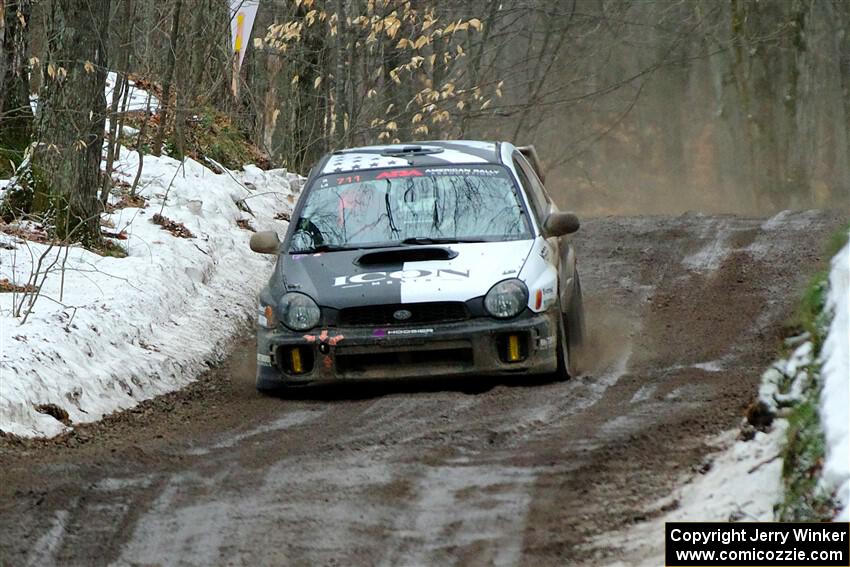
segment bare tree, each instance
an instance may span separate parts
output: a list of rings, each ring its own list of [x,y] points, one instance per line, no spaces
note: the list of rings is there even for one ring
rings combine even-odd
[[[227,3],[219,0],[115,1],[115,12],[125,15],[108,40],[118,63],[113,69],[135,74],[152,85],[160,106],[138,140],[138,148],[201,157],[221,152],[236,162],[262,148],[274,163],[305,173],[323,152],[348,145],[460,137],[536,142],[545,166],[553,171],[548,184],[563,204],[589,212],[674,212],[686,209],[768,211],[783,207],[828,206],[846,202],[850,188],[850,63],[850,7],[843,0],[730,0],[723,2],[612,0],[516,0],[512,2],[435,0],[263,0],[242,67],[242,77],[233,77]],[[39,59],[48,82],[45,29],[32,30],[28,56],[21,21],[33,0],[0,0],[3,11],[0,103],[26,109],[18,82],[18,102],[7,103],[9,69],[27,69],[27,57]],[[43,28],[38,13],[53,10],[53,0],[33,4],[35,28]],[[231,79],[245,82],[237,100],[230,93]],[[20,125],[26,129],[28,114],[20,112]],[[138,128],[141,112],[128,118]],[[21,143],[0,142],[2,150]],[[12,116],[0,108],[0,121]]]
[[[180,23],[182,4],[182,0],[176,0],[173,8],[169,47],[166,56],[167,65],[163,83],[163,104],[160,115],[160,122],[153,145],[152,153],[158,157],[161,153],[162,145],[165,138],[165,132],[167,127],[168,115],[168,111],[177,56],[176,49],[178,39],[180,31]]]
[[[28,35],[27,27],[30,23],[31,0],[0,0],[0,177],[9,174],[22,159],[24,150],[30,142],[32,117],[29,101],[28,65],[27,61]]]

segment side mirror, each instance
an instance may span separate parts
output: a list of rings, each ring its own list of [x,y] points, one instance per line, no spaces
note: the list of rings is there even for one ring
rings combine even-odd
[[[557,212],[549,215],[546,219],[543,226],[543,231],[546,236],[562,236],[574,233],[580,229],[580,222],[578,218],[574,213],[564,212]]]
[[[250,247],[252,251],[265,254],[278,254],[280,245],[281,244],[277,233],[273,231],[263,231],[254,233],[250,239]]]

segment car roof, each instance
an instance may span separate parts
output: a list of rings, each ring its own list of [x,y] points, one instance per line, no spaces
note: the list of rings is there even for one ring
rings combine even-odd
[[[346,149],[334,152],[325,157],[320,164],[319,174],[343,173],[360,170],[396,167],[424,166],[436,166],[456,164],[501,164],[499,142],[463,140],[451,141],[427,141],[404,144],[366,146]]]

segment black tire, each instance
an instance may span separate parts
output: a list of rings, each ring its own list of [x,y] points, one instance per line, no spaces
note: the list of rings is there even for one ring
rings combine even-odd
[[[257,391],[263,394],[270,395],[276,394],[285,387],[285,383],[281,380],[277,370],[266,367],[258,367],[258,370],[255,382],[255,386]]]
[[[570,376],[578,376],[583,368],[582,363],[583,345],[586,335],[583,299],[580,280],[578,272],[575,275],[575,280],[569,305],[566,315],[566,323],[569,363]]]
[[[266,395],[273,395],[279,393],[282,389],[280,383],[264,379],[258,379],[256,382],[256,390],[260,393]]]
[[[576,278],[571,295],[567,312],[561,314],[559,321],[557,351],[557,358],[558,366],[555,373],[555,380],[563,381],[579,375],[581,370],[581,350],[585,335],[584,310],[580,281],[576,272]]]
[[[564,323],[564,317],[560,316],[558,320],[558,331],[556,357],[557,357],[557,367],[553,377],[557,381],[565,381],[570,379],[572,375],[570,371],[570,361],[568,341]]]

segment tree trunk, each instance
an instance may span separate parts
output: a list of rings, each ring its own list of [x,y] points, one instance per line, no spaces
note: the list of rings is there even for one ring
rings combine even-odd
[[[334,59],[335,59],[333,108],[334,126],[334,148],[342,148],[346,146],[346,116],[347,112],[346,105],[345,86],[346,52],[345,48],[346,8],[343,0],[336,0],[334,6],[337,17],[337,23]]]
[[[120,152],[119,140],[122,130],[125,112],[118,113],[122,101],[126,107],[130,86],[129,82],[130,56],[132,44],[133,18],[132,3],[128,0],[124,1],[124,28],[117,50],[117,67],[113,65],[113,69],[116,73],[116,82],[113,88],[109,110],[110,130],[107,145],[107,154],[100,196],[100,200],[105,206],[112,184],[112,173],[115,160]]]
[[[168,119],[168,108],[170,99],[172,83],[176,62],[176,47],[179,30],[180,20],[180,14],[182,7],[182,0],[176,0],[173,13],[172,26],[167,60],[168,64],[163,85],[160,115],[160,121],[155,140],[153,144],[152,154],[156,156],[160,156]]]
[[[27,64],[28,27],[31,10],[31,0],[0,0],[0,65],[0,177],[5,177],[20,163],[24,151],[30,140],[33,119],[29,103],[29,86]]]
[[[37,146],[33,154],[32,173],[35,192],[31,212],[45,214],[53,223],[57,238],[79,241],[88,246],[97,244],[100,238],[98,194],[101,152],[103,146],[106,105],[104,93],[107,70],[106,41],[111,0],[52,0],[48,21],[49,38],[46,57],[42,64],[45,71],[44,84],[40,94],[40,108],[37,124]]]

